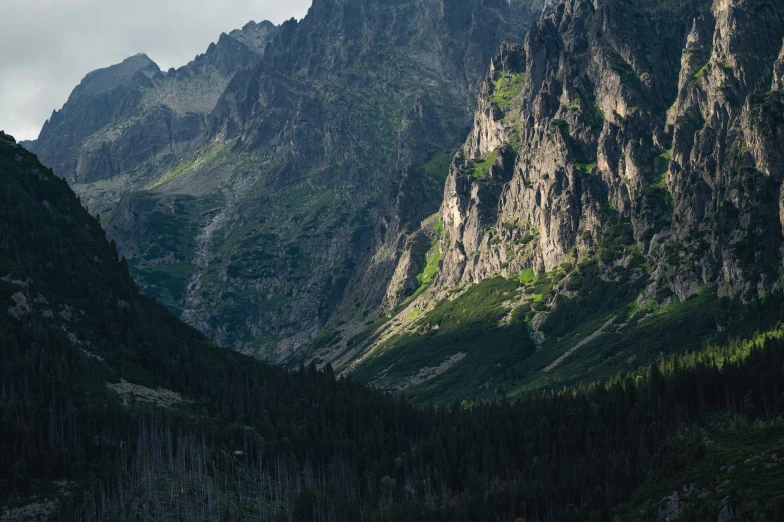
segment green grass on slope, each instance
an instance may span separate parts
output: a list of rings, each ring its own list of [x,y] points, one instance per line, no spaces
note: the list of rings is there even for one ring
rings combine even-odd
[[[156,299],[172,311],[180,313],[185,290],[195,268],[194,261],[200,228],[204,223],[204,215],[223,203],[220,197],[195,198],[187,196],[179,196],[173,199],[170,212],[158,210],[140,216],[134,226],[139,227],[141,232],[151,238],[144,245],[137,256],[129,260],[131,273],[145,294]]]
[[[684,302],[674,298],[664,307],[651,300],[638,306],[637,300],[645,285],[645,278],[635,277],[633,270],[618,270],[616,281],[607,281],[600,277],[598,264],[591,260],[567,273],[561,271],[536,277],[530,270],[513,279],[493,278],[471,287],[456,299],[442,301],[429,314],[416,316],[416,333],[407,333],[388,340],[353,373],[359,379],[394,387],[419,374],[434,369],[455,354],[466,354],[464,358],[439,375],[408,388],[405,392],[415,401],[451,402],[456,399],[474,400],[517,395],[554,388],[570,387],[608,379],[620,372],[635,372],[667,355],[702,349],[738,338],[750,338],[755,332],[768,330],[784,319],[784,296],[780,292],[746,303],[738,299],[721,298],[708,288]],[[566,288],[578,293],[572,300],[558,296],[547,318],[539,327],[546,339],[537,351],[529,335],[530,321],[538,310],[545,310],[555,280],[566,277]],[[518,292],[522,284],[531,301],[512,312],[500,304]],[[600,334],[574,351],[548,372],[544,370],[585,339],[601,329],[611,319],[615,319]]]
[[[494,84],[492,99],[497,105],[503,109],[509,108],[516,97],[521,93],[525,83],[525,74],[502,74]]]
[[[452,160],[453,155],[446,153],[441,153],[434,157],[424,165],[425,170],[437,181],[443,186],[448,176]]]
[[[152,185],[148,188],[152,190],[172,182],[200,168],[205,168],[227,158],[230,153],[231,147],[218,141],[215,141],[208,145],[200,155],[199,157],[181,162],[169,172],[165,174]]]
[[[245,346],[245,353],[258,359],[262,359],[270,353],[277,345],[280,339],[277,335],[272,334],[268,332],[263,332],[260,337],[256,337],[250,333],[247,333],[243,339],[243,342]]]
[[[424,369],[435,368],[456,354],[465,354],[465,358],[435,379],[431,379],[408,390],[409,395],[416,401],[435,400],[445,402],[473,397],[477,392],[491,385],[491,376],[502,368],[528,357],[535,350],[523,317],[515,316],[507,323],[501,323],[509,312],[500,304],[511,298],[520,285],[516,282],[499,277],[487,280],[470,288],[457,299],[441,301],[433,310],[417,322],[418,333],[401,336],[383,344],[374,356],[356,370],[353,375],[362,380],[372,381],[381,374],[392,383],[401,382]]]
[[[735,338],[750,338],[756,331],[765,331],[784,319],[784,300],[780,293],[746,304],[737,299],[718,298],[714,292],[706,290],[682,303],[676,300],[667,307],[638,310],[632,303],[604,315],[601,311],[578,326],[578,335],[569,336],[565,339],[552,341],[513,379],[507,380],[504,388],[512,393],[587,383],[607,379],[620,372],[634,371],[655,361],[663,355],[702,349],[709,345],[726,343]],[[540,370],[581,338],[595,331],[611,316],[617,316],[615,323],[596,339],[582,347],[551,372],[545,373]]]
[[[429,284],[433,279],[438,269],[441,258],[441,253],[439,245],[436,243],[431,250],[426,256],[427,263],[422,272],[422,273],[417,276],[417,280],[423,285]]]
[[[180,164],[176,167],[170,172],[155,183],[149,189],[154,189],[158,187],[169,183],[181,177],[190,172],[193,168],[195,164],[195,160],[191,160]]]
[[[476,180],[484,180],[489,176],[490,170],[496,160],[499,152],[496,150],[482,158],[474,160],[469,163],[469,167],[472,175]]]
[[[643,279],[634,279],[629,272],[621,272],[617,281],[606,281],[599,277],[598,264],[591,262],[580,265],[567,279],[567,288],[578,293],[572,300],[559,297],[553,310],[540,328],[547,338],[541,349],[528,360],[507,368],[497,376],[505,393],[514,395],[524,392],[579,384],[608,379],[620,372],[635,371],[652,363],[662,356],[690,350],[699,350],[709,345],[725,343],[734,338],[750,338],[755,332],[768,330],[784,319],[784,296],[780,292],[745,304],[739,299],[720,298],[707,287],[683,303],[674,297],[669,305],[661,307],[650,301],[638,307],[636,301],[645,283]],[[566,352],[598,330],[613,317],[615,321],[592,341],[582,346],[549,372],[542,371]]]

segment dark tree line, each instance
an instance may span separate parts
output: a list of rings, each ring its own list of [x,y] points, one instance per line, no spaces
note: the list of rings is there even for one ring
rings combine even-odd
[[[640,374],[513,401],[416,408],[404,400],[312,367],[289,373],[217,347],[136,290],[123,262],[68,187],[8,140],[0,139],[0,279],[0,378],[0,503],[11,506],[37,498],[58,496],[62,520],[209,520],[420,521],[611,520],[639,486],[669,477],[705,451],[698,428],[725,418],[753,421],[783,413],[784,347],[778,335],[670,358]],[[166,409],[136,399],[126,403],[106,385],[122,380],[153,389],[164,388],[181,394],[185,401]],[[764,510],[776,519],[784,518],[784,496],[772,494]],[[26,306],[13,315],[10,310],[22,294]]]

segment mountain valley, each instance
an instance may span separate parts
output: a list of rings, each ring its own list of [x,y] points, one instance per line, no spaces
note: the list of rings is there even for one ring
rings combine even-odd
[[[774,326],[780,314],[756,312],[779,286],[782,257],[780,170],[782,27],[780,8],[768,3],[691,1],[664,4],[572,1],[543,5],[517,2],[448,8],[423,1],[355,8],[334,0],[317,1],[301,22],[252,24],[226,35],[188,66],[165,74],[142,55],[87,77],[29,147],[71,183],[89,208],[98,212],[141,288],[219,344],[277,364],[326,363],[372,383],[435,400],[493,396],[592,380],[645,367],[662,353],[699,348]],[[651,342],[636,342],[650,326],[671,333]],[[677,326],[686,318],[698,327],[687,344]],[[489,354],[477,323],[498,349]],[[483,368],[467,380],[461,368]]]
[[[387,394],[313,365],[290,372],[219,347],[158,304],[139,293],[114,245],[64,181],[5,134],[0,133],[0,297],[0,472],[0,519],[5,520],[245,520],[350,521],[641,520],[778,519],[784,511],[781,448],[784,438],[784,329],[780,326],[746,340],[664,359],[642,371],[558,392],[533,393],[522,399],[417,407],[401,396]]]
[[[21,520],[586,521],[759,521],[784,517],[784,261],[784,3],[767,0],[315,0],[303,20],[251,23],[228,33],[184,67],[164,71],[144,53],[88,74],[33,142],[0,135],[0,522]]]

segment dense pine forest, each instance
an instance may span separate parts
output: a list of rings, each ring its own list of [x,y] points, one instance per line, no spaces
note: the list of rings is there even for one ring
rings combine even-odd
[[[288,372],[217,347],[153,301],[141,296],[97,221],[81,205],[67,185],[6,135],[0,135],[0,372],[0,501],[10,516],[20,516],[31,502],[62,520],[184,520],[445,521],[654,520],[671,510],[684,520],[714,520],[722,511],[748,521],[784,519],[784,440],[784,328],[779,327],[750,340],[667,358],[643,372],[513,400],[415,407],[403,399],[311,367]]]

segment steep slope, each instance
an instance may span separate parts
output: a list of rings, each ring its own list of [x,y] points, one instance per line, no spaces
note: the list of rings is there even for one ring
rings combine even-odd
[[[206,338],[136,291],[124,265],[96,221],[80,206],[70,187],[0,131],[0,266],[5,274],[0,280],[0,515],[5,520],[227,520],[260,519],[309,521],[404,520],[424,521],[607,520],[617,515],[629,520],[661,518],[709,519],[725,512],[756,520],[782,517],[780,449],[784,423],[782,329],[778,329],[744,343],[663,362],[640,374],[579,390],[533,397],[525,401],[423,410],[315,368],[288,373],[212,345]]]
[[[0,132],[0,333],[0,516],[4,520],[113,520],[119,518],[158,520],[176,513],[181,520],[293,517],[299,520],[320,520],[318,513],[342,520],[355,520],[361,508],[356,489],[367,467],[357,448],[369,448],[380,435],[387,454],[396,455],[413,440],[396,420],[411,419],[413,437],[425,417],[406,404],[312,368],[291,374],[219,347],[151,300],[139,294],[128,273],[125,259],[120,259],[98,222],[82,207],[68,185],[7,135]],[[305,488],[291,477],[310,477]],[[322,470],[333,467],[335,472],[324,475]],[[332,483],[329,494],[319,492]]]
[[[80,127],[78,103],[69,104],[49,123],[34,147],[59,175],[65,174],[92,212],[98,211],[144,293],[153,296],[219,343],[276,362],[301,360],[298,348],[329,324],[349,321],[356,329],[375,316],[386,295],[406,235],[439,208],[447,164],[432,169],[432,159],[450,155],[463,140],[470,125],[477,88],[486,73],[487,64],[503,40],[520,40],[541,9],[540,0],[398,0],[394,2],[317,0],[301,22],[290,21],[274,31],[260,61],[247,69],[243,60],[235,60],[231,76],[177,72],[136,79],[151,85],[135,88],[142,103],[121,102],[111,110],[129,107],[112,125],[86,139],[63,131],[70,125]],[[203,60],[228,52],[240,37],[225,36]],[[209,100],[195,108],[187,105],[202,98],[199,77],[210,80]],[[60,144],[54,134],[74,136],[73,144]],[[145,130],[140,142],[131,131],[114,128]],[[54,149],[68,157],[60,161]],[[203,110],[215,103],[208,117]]]
[[[33,150],[62,177],[69,180],[92,209],[103,212],[111,208],[125,191],[148,187],[165,171],[178,163],[184,152],[203,130],[208,116],[231,79],[238,71],[255,65],[262,56],[267,43],[278,29],[269,22],[258,24],[251,22],[242,29],[225,34],[202,55],[180,69],[163,72],[145,55],[139,54],[113,66],[90,73],[74,90],[62,110],[53,112],[36,141],[24,144]]]
[[[668,6],[604,2],[596,9],[586,2],[567,2],[530,33],[517,59],[525,62],[521,109],[506,119],[518,121],[522,148],[502,164],[500,159],[488,182],[471,179],[458,162],[448,184],[442,211],[446,230],[456,241],[446,256],[442,286],[481,281],[487,274],[501,273],[501,265],[508,260],[512,272],[529,267],[549,271],[570,260],[575,246],[578,257],[600,243],[617,221],[632,224],[632,241],[645,258],[659,267],[647,292],[655,295],[654,282],[670,289],[683,299],[695,294],[701,284],[718,283],[720,295],[758,295],[776,285],[781,261],[781,222],[778,203],[781,179],[776,145],[782,139],[780,93],[770,88],[784,33],[780,6],[764,2],[684,3],[672,12]],[[505,144],[514,145],[513,128],[508,125],[498,141],[482,138],[493,133],[502,119],[487,111],[477,117],[475,134],[463,150],[466,162],[486,157]],[[533,259],[515,261],[507,257],[513,240],[527,228],[539,232]],[[491,230],[516,221],[526,226],[499,232],[500,243],[491,247]],[[473,199],[462,196],[480,190]],[[503,179],[505,165],[510,178]]]
[[[453,386],[467,386],[484,395],[603,378],[647,363],[676,346],[695,349],[773,325],[781,319],[780,272],[782,264],[781,163],[779,145],[784,139],[784,117],[780,78],[784,12],[779,4],[751,1],[640,2],[575,0],[558,3],[529,32],[522,46],[505,44],[480,92],[473,130],[452,163],[430,255],[437,253],[441,261],[430,288],[410,282],[417,272],[409,270],[400,298],[420,289],[379,328],[371,327],[337,363],[361,378],[428,397],[449,395]],[[484,312],[473,306],[481,298]]]
[[[541,18],[539,2],[401,0],[391,3],[319,0],[302,22],[289,21],[274,32],[257,65],[240,68],[210,104],[215,106],[181,154],[139,176],[118,175],[76,187],[94,209],[111,208],[106,224],[141,288],[220,344],[281,364],[332,363],[338,370],[425,401],[488,397],[609,378],[619,371],[639,371],[665,352],[699,349],[768,328],[781,319],[782,208],[780,193],[781,92],[784,58],[781,6],[762,1],[625,2],[620,0],[548,2]],[[103,182],[121,187],[90,200]]]
[[[363,319],[380,305],[397,258],[399,238],[436,208],[443,178],[433,177],[422,167],[431,157],[455,146],[468,122],[473,91],[497,42],[520,31],[530,16],[516,13],[518,2],[464,2],[445,7],[437,2],[413,1],[360,5],[328,1],[315,3],[301,24],[286,24],[261,65],[235,78],[213,115],[213,129],[217,138],[269,157],[263,172],[249,175],[255,184],[225,215],[213,246],[220,253],[191,281],[183,316],[216,339],[237,345],[242,334],[269,351],[264,355],[278,361],[291,357],[293,348],[319,331],[326,323]],[[211,297],[228,288],[229,301],[216,311]],[[249,230],[226,245],[227,230],[235,236],[238,222]],[[267,345],[264,328],[282,340]],[[237,318],[245,323],[238,331]]]

